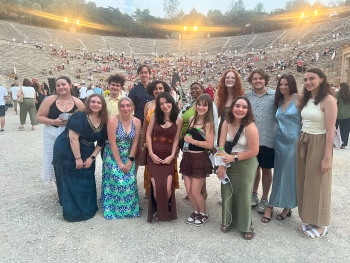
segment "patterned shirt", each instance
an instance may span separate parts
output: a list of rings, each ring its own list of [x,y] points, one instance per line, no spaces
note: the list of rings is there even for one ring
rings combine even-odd
[[[245,96],[250,100],[255,118],[256,119],[255,123],[258,129],[259,135],[259,140],[260,146],[265,146],[269,148],[273,148],[274,135],[277,129],[277,123],[275,117],[275,106],[274,108],[275,91],[268,88],[265,94],[258,96],[254,90],[246,92]]]

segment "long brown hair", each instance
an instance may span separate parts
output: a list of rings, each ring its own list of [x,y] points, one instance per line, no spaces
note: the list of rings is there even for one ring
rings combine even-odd
[[[248,110],[246,115],[241,121],[241,125],[246,126],[252,122],[255,122],[255,117],[254,117],[252,109],[251,104],[248,98],[244,96],[241,96],[234,99],[231,104],[228,112],[227,113],[226,120],[228,124],[233,123],[235,118],[232,112],[234,106],[239,99],[245,100],[247,102]]]
[[[349,85],[347,83],[343,82],[341,83],[340,84],[340,89],[339,94],[342,99],[344,103],[345,104],[346,104],[350,103],[350,94]]]
[[[102,106],[101,110],[98,115],[101,119],[101,124],[107,124],[108,120],[108,114],[106,102],[104,98],[101,94],[94,94],[96,93],[92,94],[88,97],[87,98],[85,102],[85,107],[82,111],[86,113],[86,114],[90,114],[91,110],[90,108],[90,104],[91,98],[95,97],[99,97],[102,103]]]
[[[298,93],[296,81],[293,75],[289,74],[283,74],[278,81],[276,90],[275,97],[274,105],[277,109],[278,108],[280,103],[283,99],[283,95],[280,90],[279,88],[281,80],[284,79],[287,81],[289,88],[289,95],[291,95],[295,93]]]
[[[221,117],[224,112],[225,105],[229,95],[233,96],[233,98],[244,95],[244,90],[243,90],[241,81],[240,76],[237,71],[232,69],[229,69],[225,71],[221,77],[217,87],[217,103],[218,113]],[[225,85],[225,80],[226,76],[229,72],[233,72],[235,76],[235,83],[234,85],[232,94],[229,94]]]
[[[321,78],[323,78],[323,82],[321,83],[317,94],[315,98],[314,99],[314,104],[316,105],[320,103],[327,95],[331,94],[331,89],[330,85],[327,80],[327,76],[323,73],[323,71],[317,68],[311,68],[306,71],[306,73],[308,72],[316,74]],[[302,100],[302,106],[304,107],[310,99],[311,94],[304,86],[303,90],[304,96]]]
[[[208,106],[208,110],[206,114],[204,115],[203,124],[202,123],[203,130],[206,130],[206,126],[208,122],[210,125],[210,131],[214,130],[214,123],[213,106],[213,102],[211,97],[209,94],[203,93],[197,98],[195,102],[195,106],[200,103],[205,106]],[[197,123],[199,116],[197,111],[195,107],[195,112],[193,120],[193,125],[191,126],[195,126]]]

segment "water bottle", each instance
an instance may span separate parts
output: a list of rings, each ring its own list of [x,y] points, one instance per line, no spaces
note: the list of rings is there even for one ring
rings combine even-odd
[[[197,128],[198,131],[201,136],[205,139],[206,135],[204,131],[203,132],[201,128]]]
[[[228,154],[225,152],[225,151],[221,146],[216,154],[218,156],[224,156]],[[227,168],[231,166],[231,164],[230,163],[226,163],[225,166]]]
[[[183,152],[188,152],[189,150],[189,143],[185,141],[184,140],[183,148]],[[188,133],[187,135],[190,136],[192,136]]]

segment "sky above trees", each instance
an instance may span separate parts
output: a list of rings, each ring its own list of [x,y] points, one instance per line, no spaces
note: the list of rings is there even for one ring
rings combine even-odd
[[[165,17],[165,14],[163,6],[163,0],[94,0],[97,6],[101,6],[106,7],[110,6],[115,8],[119,7],[120,11],[128,13],[133,13],[138,6],[141,10],[145,9],[149,9],[151,15],[161,17]],[[227,11],[233,0],[209,0],[205,1],[201,0],[179,0],[179,8],[182,9],[185,13],[189,13],[194,7],[196,11],[205,15],[211,10],[217,9],[222,11],[223,13]],[[272,0],[244,0],[246,10],[247,9],[253,9],[259,2],[263,4],[267,12],[271,11],[278,8],[285,8],[286,2],[289,0],[270,1]],[[326,5],[328,5],[330,1],[328,0],[319,0]],[[317,0],[309,0],[309,3],[313,4]]]

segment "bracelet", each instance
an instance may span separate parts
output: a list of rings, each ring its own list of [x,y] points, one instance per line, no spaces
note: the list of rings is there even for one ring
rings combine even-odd
[[[52,118],[52,125],[54,125],[54,120]]]
[[[75,158],[75,160],[78,160],[82,158],[80,156],[79,158]]]

